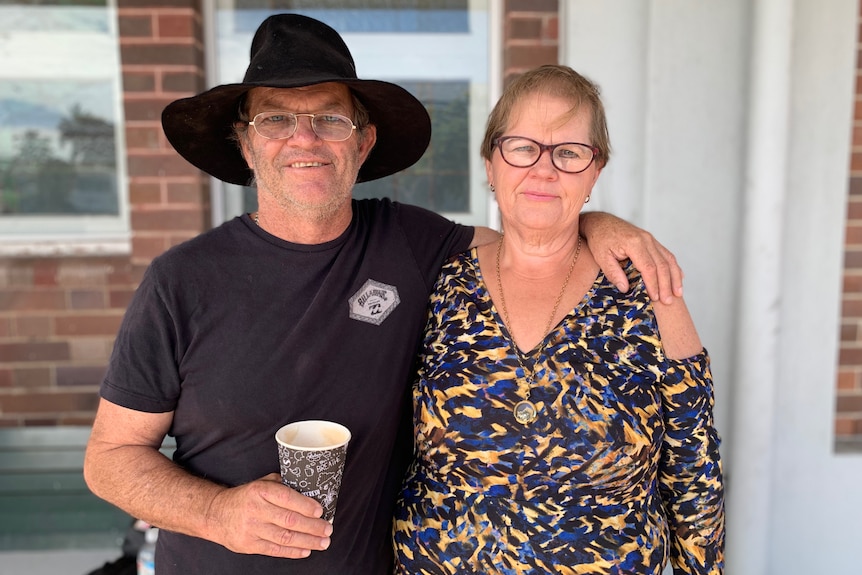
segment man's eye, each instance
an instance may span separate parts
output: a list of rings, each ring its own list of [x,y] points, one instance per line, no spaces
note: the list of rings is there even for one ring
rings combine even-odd
[[[345,122],[344,118],[338,115],[319,115],[315,116],[325,123],[336,124],[340,124]]]

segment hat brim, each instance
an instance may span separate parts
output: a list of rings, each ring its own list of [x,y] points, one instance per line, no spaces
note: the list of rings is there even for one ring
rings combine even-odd
[[[431,123],[426,109],[413,95],[398,85],[382,81],[336,78],[296,79],[290,82],[244,83],[221,85],[195,96],[174,101],[165,108],[162,114],[162,125],[168,141],[187,161],[207,173],[226,182],[239,185],[249,185],[253,176],[234,138],[233,124],[237,120],[239,102],[244,94],[254,87],[293,88],[329,82],[337,82],[347,85],[368,110],[371,121],[377,128],[377,141],[371,153],[359,170],[357,182],[371,181],[393,174],[409,167],[421,158],[428,146],[431,135]]]

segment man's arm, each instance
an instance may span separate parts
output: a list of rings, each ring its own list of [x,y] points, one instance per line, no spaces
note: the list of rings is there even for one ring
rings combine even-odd
[[[586,238],[595,259],[611,282],[622,292],[627,292],[630,288],[627,277],[619,262],[629,258],[642,275],[647,292],[653,300],[661,301],[669,305],[673,300],[673,296],[682,297],[682,284],[683,274],[673,254],[663,246],[648,232],[610,214],[602,212],[587,212],[581,214],[579,222],[580,233]],[[489,228],[476,226],[470,248],[497,241],[499,233]]]
[[[191,475],[158,451],[173,418],[173,413],[144,413],[125,408],[101,399],[85,455],[84,474],[88,487],[98,496],[119,507],[131,515],[160,528],[210,540],[238,553],[250,553],[289,558],[307,557],[312,550],[325,550],[329,545],[332,526],[320,518],[322,509],[319,503],[296,492],[282,484],[276,473],[241,486],[230,488]]]
[[[650,233],[608,213],[600,212],[585,212],[580,215],[579,226],[581,235],[585,237],[596,261],[610,281],[622,292],[626,292],[630,287],[626,276],[619,262],[628,258],[641,273],[648,294],[655,301],[661,301],[666,304],[671,304],[674,296],[681,297],[683,292],[683,273],[674,255],[657,241]]]
[[[490,243],[495,242],[499,239],[500,235],[498,232],[490,228],[479,226],[474,226],[474,235],[471,243],[468,249],[471,249],[478,246]]]

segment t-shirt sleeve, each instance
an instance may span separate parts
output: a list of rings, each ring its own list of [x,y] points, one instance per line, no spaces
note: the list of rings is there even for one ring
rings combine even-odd
[[[100,394],[104,399],[127,408],[152,413],[161,413],[174,410],[180,389],[178,366],[177,336],[173,320],[164,296],[165,290],[158,280],[158,258],[147,270],[127,309],[117,335],[106,375],[100,389]]]
[[[468,249],[473,238],[475,228],[456,223],[432,211],[411,205],[394,203],[398,210],[399,220],[419,266],[426,274],[430,286],[434,284],[444,261]]]

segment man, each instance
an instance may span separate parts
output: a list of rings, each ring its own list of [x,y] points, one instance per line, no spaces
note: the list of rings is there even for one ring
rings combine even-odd
[[[338,34],[321,22],[298,15],[276,15],[264,21],[253,39],[250,64],[243,83],[221,86],[167,106],[162,123],[170,142],[188,161],[224,181],[243,184],[256,181],[259,208],[166,252],[153,261],[128,309],[116,341],[86,457],[85,476],[94,493],[160,529],[155,568],[159,574],[344,573],[373,574],[392,570],[391,521],[394,500],[410,450],[408,391],[430,291],[443,262],[452,255],[496,236],[491,230],[459,226],[426,210],[382,200],[352,201],[353,183],[388,176],[416,162],[430,140],[430,120],[420,102],[394,83],[357,79],[351,55]],[[346,425],[352,433],[334,525],[320,519],[321,505],[280,484],[274,432],[283,424],[301,419],[330,419]],[[681,279],[672,257],[646,233],[600,215],[582,225],[589,235],[606,236],[609,224],[623,248],[597,246],[614,277],[621,277],[614,257],[628,252],[666,298]],[[167,433],[176,438],[174,462],[157,451]]]

